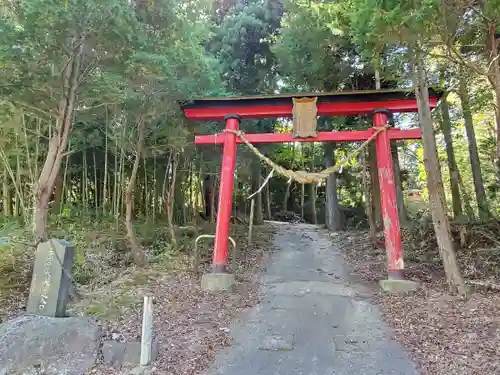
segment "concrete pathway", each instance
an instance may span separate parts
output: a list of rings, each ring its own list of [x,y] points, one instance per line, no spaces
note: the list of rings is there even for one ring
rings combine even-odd
[[[338,248],[334,246],[327,233],[310,225],[299,225],[281,224],[274,239],[275,252],[271,258],[264,274],[262,288],[263,298],[260,304],[254,308],[232,328],[234,344],[219,354],[213,367],[209,372],[210,375],[387,375],[395,374],[417,375],[414,364],[410,361],[401,347],[386,337],[391,333],[382,321],[378,309],[369,300],[370,295],[366,287],[350,280],[348,268]]]

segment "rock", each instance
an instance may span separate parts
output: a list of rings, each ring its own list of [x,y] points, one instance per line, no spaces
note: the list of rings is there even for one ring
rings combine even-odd
[[[101,333],[100,328],[96,323],[86,318],[56,318],[31,315],[26,315],[14,319],[0,325],[0,375],[15,374],[74,375],[83,375],[93,367],[98,357]]]
[[[71,276],[74,254],[74,249],[71,244],[65,241],[51,239],[51,240],[41,243],[37,246],[36,255],[27,307],[26,311],[30,314],[52,317],[66,317],[66,306],[69,300],[69,296],[72,285]]]
[[[126,343],[126,347],[125,351],[124,362],[126,364],[139,364],[140,360],[141,346],[141,342],[130,342]],[[157,359],[158,353],[158,347],[157,343],[153,341],[152,345],[151,362]]]
[[[121,369],[122,365],[138,365],[140,362],[140,358],[141,346],[140,342],[133,342],[123,343],[111,340],[108,340],[103,342],[102,353],[104,362],[112,366],[117,369]],[[152,351],[152,362],[158,357],[158,346],[153,340]]]
[[[124,358],[125,354],[126,344],[116,341],[109,340],[111,341],[104,341],[102,348],[103,361],[108,364],[117,369],[121,368],[124,362]]]

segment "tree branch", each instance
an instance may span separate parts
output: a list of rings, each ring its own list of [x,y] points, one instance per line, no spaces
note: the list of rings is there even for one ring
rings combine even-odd
[[[84,108],[76,108],[75,111],[84,111],[97,108],[104,106],[111,105],[116,105],[121,103],[119,102],[107,102],[92,106],[91,106]]]
[[[15,104],[21,106],[39,113],[49,118],[53,118],[58,116],[57,115],[50,112],[45,111],[27,103],[21,101],[11,100],[13,104]]]
[[[465,60],[462,54],[456,48],[456,47],[450,44],[447,44],[450,59],[456,63],[474,71],[479,74],[484,76],[488,76],[488,72],[484,70],[477,66],[477,65]],[[455,58],[453,56],[454,54]]]
[[[86,79],[94,72],[97,67],[100,61],[100,60],[97,56],[93,61],[88,64],[83,70],[83,71],[80,76],[79,85],[83,84]]]
[[[488,23],[495,23],[494,21],[484,15],[484,12],[480,12],[474,5],[467,5],[466,8],[470,10],[481,18]]]

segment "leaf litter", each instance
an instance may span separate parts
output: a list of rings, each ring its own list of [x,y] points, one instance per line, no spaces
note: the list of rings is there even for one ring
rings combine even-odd
[[[247,246],[247,226],[233,225],[231,234],[239,247],[235,288],[230,292],[211,293],[200,290],[200,275],[209,271],[211,262],[211,247],[208,240],[200,245],[201,261],[200,273],[196,276],[192,267],[193,256],[192,249],[194,238],[188,239],[183,252],[166,258],[163,264],[152,264],[149,268],[139,269],[123,264],[108,264],[108,260],[102,259],[101,263],[92,266],[102,268],[102,277],[89,285],[78,285],[78,289],[83,298],[70,304],[68,310],[72,316],[94,316],[102,327],[103,335],[102,340],[116,340],[122,342],[140,341],[141,331],[143,295],[154,294],[153,316],[153,337],[159,348],[157,359],[150,365],[151,374],[172,375],[194,375],[204,373],[213,362],[218,351],[231,344],[231,324],[238,315],[256,304],[259,299],[259,274],[269,254],[269,242],[273,229],[267,226],[255,226],[252,246]],[[23,313],[27,302],[30,272],[27,272],[22,288],[17,292],[13,291],[8,295],[2,296],[1,317],[5,320]],[[105,364],[101,357],[90,373],[97,375],[124,375],[130,372],[130,366],[119,370]],[[92,262],[100,263],[100,257]]]
[[[495,230],[496,224],[469,227],[465,237],[463,227],[453,226],[453,232],[457,250],[457,258],[464,276],[471,286],[471,295],[467,299],[449,294],[447,288],[434,234],[431,227],[424,230],[403,230],[402,237],[404,242],[405,258],[405,275],[408,279],[421,281],[421,288],[417,292],[402,294],[389,294],[378,291],[375,296],[387,324],[392,327],[395,339],[408,349],[410,357],[418,364],[420,375],[473,375],[500,374],[500,293],[495,286],[500,284],[500,262],[495,251],[500,233]],[[378,280],[386,278],[385,249],[373,247],[369,239],[369,234],[364,231],[339,233],[334,239],[337,245],[343,248],[345,257],[353,267],[353,274],[375,286]]]
[[[246,246],[246,228],[233,226],[233,235],[239,245],[239,258],[236,275],[237,282],[232,292],[211,293],[201,290],[199,277],[192,273],[192,256],[181,257],[168,273],[157,273],[149,279],[147,284],[135,287],[134,295],[139,297],[149,292],[154,295],[154,313],[153,328],[154,338],[159,348],[158,358],[151,364],[151,373],[169,375],[190,375],[201,374],[209,368],[219,350],[231,344],[231,325],[236,316],[257,303],[259,298],[258,275],[267,256],[267,240],[271,235],[271,228],[263,227],[256,227],[254,244]],[[140,298],[135,298],[128,308],[122,305],[119,313],[108,319],[101,319],[104,333],[104,340],[115,339],[126,342],[140,340],[142,313],[142,302]],[[115,375],[128,374],[131,368],[115,369],[101,362],[90,373],[98,375]],[[127,281],[122,279],[115,282],[108,288],[89,293],[95,300],[101,294],[109,296],[110,291],[122,291],[126,289],[130,292]],[[209,251],[204,251],[202,260],[203,272],[209,271],[211,256]],[[85,304],[80,304],[81,309]]]

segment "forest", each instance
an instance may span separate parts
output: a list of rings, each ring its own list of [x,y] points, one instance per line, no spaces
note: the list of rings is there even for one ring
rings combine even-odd
[[[222,154],[220,145],[194,145],[194,135],[220,133],[224,122],[190,122],[184,117],[180,104],[199,97],[262,95],[282,93],[346,91],[403,88],[414,89],[419,100],[419,114],[394,114],[392,120],[397,128],[422,128],[423,140],[393,142],[392,147],[399,215],[408,262],[418,264],[407,271],[462,299],[478,294],[499,304],[500,200],[500,0],[183,0],[3,0],[0,9],[0,177],[2,181],[0,231],[0,316],[8,316],[22,307],[28,290],[35,245],[52,237],[70,239],[76,247],[73,300],[131,270],[150,267],[155,262],[168,271],[191,256],[195,233],[213,233]],[[255,198],[253,224],[263,233],[265,219],[320,224],[334,233],[362,233],[368,243],[352,250],[353,261],[361,268],[370,259],[383,256],[382,220],[375,148],[373,143],[320,184],[300,184],[275,174]],[[258,150],[286,169],[316,171],[335,165],[359,147],[359,143],[295,143],[260,145]],[[250,213],[250,195],[259,189],[271,170],[244,145],[238,147],[233,208],[233,229],[244,242]],[[371,128],[372,116],[351,117],[319,117],[318,126],[322,132]],[[289,119],[242,120],[241,131],[250,133],[289,132],[292,126]],[[437,109],[431,111],[425,100],[429,87],[442,93]],[[102,308],[94,304],[85,311],[99,315]],[[211,261],[207,243],[205,267]]]

